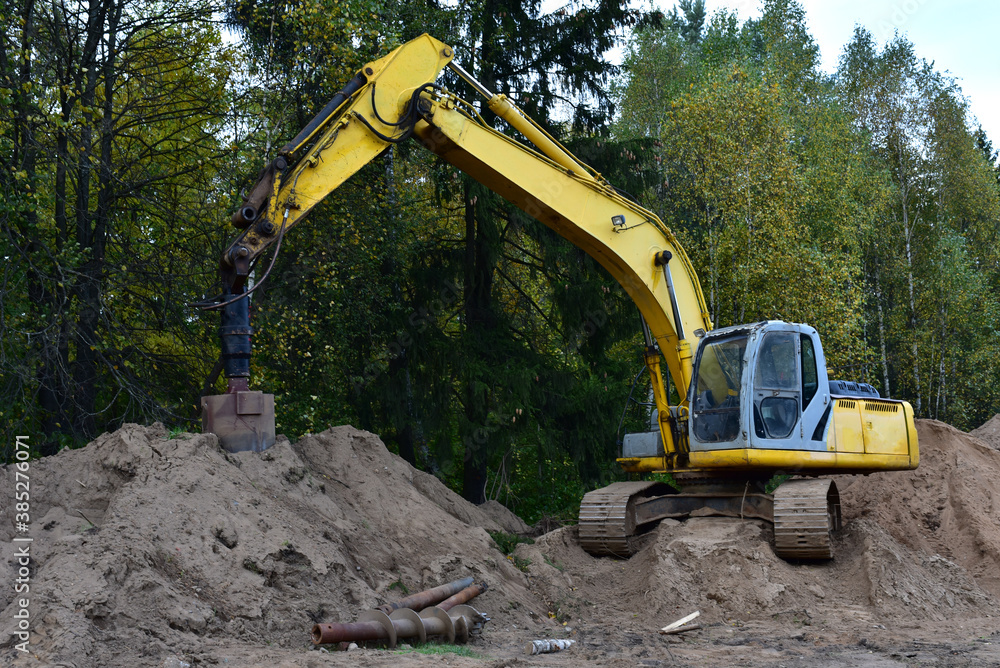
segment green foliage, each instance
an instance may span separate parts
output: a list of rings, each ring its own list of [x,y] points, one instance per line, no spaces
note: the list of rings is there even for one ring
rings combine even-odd
[[[738,28],[729,16],[716,14],[701,40],[689,41],[674,27],[640,33],[626,60],[630,78],[620,92],[624,111],[616,130],[625,137],[653,133],[660,139],[656,158],[662,176],[648,194],[658,212],[674,225],[703,282],[713,323],[719,326],[772,318],[813,323],[823,333],[828,358],[834,363],[865,359],[866,351],[855,344],[862,331],[859,232],[865,229],[862,196],[855,191],[867,182],[857,168],[847,118],[837,110],[816,69],[816,49],[805,30],[801,10],[783,3],[768,3],[761,19]],[[816,102],[808,107],[798,103],[805,94]]]
[[[765,484],[765,493],[772,494],[779,486],[792,477],[790,474],[775,474]]]
[[[913,45],[898,35],[880,50],[866,30],[858,29],[841,59],[836,92],[852,115],[855,126],[868,139],[869,149],[885,173],[886,194],[873,209],[877,230],[864,257],[868,282],[874,288],[869,321],[877,326],[883,391],[909,398],[918,416],[943,419],[963,428],[975,427],[997,411],[993,387],[999,369],[994,361],[979,356],[980,351],[996,348],[995,316],[998,306],[994,288],[998,285],[997,226],[1000,210],[995,173],[986,144],[977,139],[965,123],[967,104],[955,82],[933,70],[933,65],[917,57]]]
[[[650,135],[659,138],[655,159],[660,178],[644,192],[659,214],[673,226],[700,274],[715,326],[772,318],[809,323],[819,330],[831,376],[874,383],[887,396],[910,399],[918,416],[945,419],[961,427],[975,427],[996,411],[997,364],[978,354],[996,347],[997,223],[1000,219],[995,154],[985,135],[972,133],[965,123],[967,104],[956,84],[917,57],[911,44],[899,36],[880,49],[860,27],[844,52],[835,78],[818,71],[818,50],[807,30],[803,8],[791,0],[764,1],[761,18],[741,24],[723,11],[697,30],[675,10],[670,21],[638,31],[626,55],[627,80],[616,89],[622,111],[614,132],[622,139]]]
[[[30,2],[19,16],[0,14],[11,48],[0,63],[0,98],[9,101],[0,114],[0,147],[5,157],[0,182],[0,252],[5,260],[0,295],[0,376],[4,410],[0,418],[3,434],[27,433],[38,439],[40,451],[48,455],[67,445],[81,445],[100,432],[129,420],[194,424],[199,386],[216,357],[213,333],[188,312],[183,301],[206,287],[212,267],[206,256],[219,204],[217,160],[224,149],[221,134],[229,97],[229,72],[236,66],[237,52],[224,44],[207,6],[181,1],[167,7],[144,3],[107,2],[97,15],[72,11],[61,5]]]
[[[509,560],[513,563],[515,567],[523,572],[527,572],[529,567],[532,563],[530,559],[521,557],[514,555],[508,555],[507,558]]]
[[[554,520],[560,524],[573,523],[577,520],[580,498],[596,483],[584,481],[580,474],[580,463],[564,452],[537,445],[512,449],[504,467],[491,477],[491,481],[502,476],[505,471],[510,481],[497,497],[528,523],[533,524],[544,518]],[[597,471],[596,480],[610,482],[614,477],[614,460],[609,457]],[[613,415],[620,411],[621,397],[627,390],[626,386],[601,410],[610,410]],[[564,423],[564,428],[576,434],[585,430],[589,425]],[[613,442],[613,432],[607,440]]]
[[[680,487],[671,473],[654,473],[649,475],[649,479],[665,483],[674,489],[679,491]]]
[[[521,536],[514,534],[510,534],[500,531],[488,532],[500,551],[505,555],[509,555],[513,552],[517,545],[522,543],[529,544],[533,544],[534,540],[529,537]]]
[[[561,572],[565,571],[565,566],[557,560],[552,559],[546,555],[543,555],[545,563],[550,566]]]
[[[393,650],[395,654],[410,654],[417,653],[427,655],[440,655],[449,654],[476,659],[485,659],[486,657],[466,646],[462,645],[432,644],[424,644],[402,649]]]

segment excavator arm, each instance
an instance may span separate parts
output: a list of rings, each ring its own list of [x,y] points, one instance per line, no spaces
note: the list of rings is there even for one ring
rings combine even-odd
[[[412,102],[424,86],[431,84],[452,57],[451,48],[428,35],[423,35],[364,67],[298,135],[281,149],[277,158],[267,166],[247,199],[233,217],[233,224],[245,229],[222,255],[221,267],[224,285],[239,289],[248,275],[250,265],[270,246],[301,221],[313,207],[392,144],[403,141],[411,135],[415,120]]]
[[[248,199],[234,217],[234,223],[246,228],[222,255],[221,271],[227,294],[215,305],[240,302],[251,267],[269,245],[276,243],[322,199],[392,144],[414,137],[423,146],[531,215],[595,258],[620,283],[639,308],[646,326],[646,362],[651,376],[667,464],[686,447],[682,429],[671,429],[671,420],[686,414],[687,396],[692,374],[691,353],[711,326],[701,289],[690,261],[672,233],[655,214],[623,196],[601,176],[584,165],[502,95],[492,94],[452,61],[452,48],[425,34],[363,68],[348,86],[288,145],[265,171]],[[532,143],[532,148],[488,126],[472,105],[433,83],[445,66],[449,66],[486,98],[489,108]],[[249,323],[231,325],[242,345],[227,347],[224,315],[223,351],[238,347],[240,361],[249,355]],[[660,367],[662,353],[681,403],[671,411]],[[239,392],[245,391],[246,368],[236,369],[235,377],[227,365],[226,374]]]

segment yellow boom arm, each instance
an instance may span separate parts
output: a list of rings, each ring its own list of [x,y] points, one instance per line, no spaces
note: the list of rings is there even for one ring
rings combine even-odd
[[[311,208],[390,145],[413,135],[422,145],[559,233],[601,263],[635,301],[648,327],[646,362],[651,374],[664,445],[669,456],[684,447],[674,441],[669,424],[671,413],[660,369],[661,352],[685,409],[692,375],[692,351],[711,324],[697,277],[686,255],[668,228],[650,211],[621,196],[607,181],[575,158],[502,95],[493,95],[455,64],[451,67],[487,98],[489,107],[534,144],[534,149],[488,127],[469,104],[432,83],[454,55],[450,47],[425,34],[363,68],[340,104],[321,113],[282,153],[290,168],[278,161],[268,169],[235,222],[248,226],[222,257],[223,274],[230,286],[241,286],[251,261],[302,219]]]

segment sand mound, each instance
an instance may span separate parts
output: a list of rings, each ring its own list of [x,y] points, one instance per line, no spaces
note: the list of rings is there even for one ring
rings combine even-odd
[[[1000,450],[1000,414],[994,416],[981,426],[969,432],[973,436],[995,450]]]
[[[640,613],[665,623],[696,608],[710,621],[767,617],[797,619],[849,617],[874,623],[994,616],[1000,607],[1000,455],[962,432],[935,421],[918,421],[922,460],[918,471],[838,477],[847,526],[836,538],[835,560],[824,563],[790,563],[777,558],[771,548],[772,532],[767,523],[716,518],[694,518],[683,522],[665,521],[651,534],[645,547],[627,561],[594,559],[580,549],[572,526],[541,536],[534,545],[520,545],[516,554],[532,562],[529,571],[542,598],[556,609],[582,611],[593,603],[625,617]],[[608,592],[603,598],[595,598],[595,589]]]
[[[225,454],[211,435],[186,435],[170,440],[162,427],[146,428],[129,425],[90,444],[31,464],[33,582],[31,588],[34,650],[45,663],[73,665],[159,665],[169,653],[208,660],[213,657],[211,639],[306,649],[310,645],[308,632],[315,621],[354,621],[359,612],[400,597],[403,586],[411,592],[469,575],[489,581],[490,591],[482,600],[489,613],[489,601],[532,601],[524,586],[525,577],[496,549],[486,530],[501,529],[488,515],[394,455],[372,434],[341,426],[292,444],[283,440],[264,453]],[[12,657],[13,590],[6,586],[0,594],[0,635],[6,644],[0,655]],[[4,505],[0,532],[6,561],[14,568],[11,507]],[[14,498],[12,468],[0,478],[0,496]]]
[[[959,566],[994,596],[1000,597],[1000,452],[985,446],[980,440],[940,422],[922,420],[917,422],[921,454],[920,467],[914,472],[876,474],[866,477],[848,477],[838,480],[847,522],[859,518],[870,518],[893,539],[914,554],[938,555]]]
[[[189,663],[250,666],[435,665],[442,659],[369,651],[335,657],[309,651],[308,629],[316,621],[354,621],[360,612],[414,591],[472,574],[491,586],[476,605],[494,617],[478,644],[479,651],[515,658],[525,640],[571,634],[580,640],[581,658],[619,657],[624,666],[646,661],[660,626],[698,609],[708,630],[754,623],[785,633],[805,623],[831,629],[897,628],[996,616],[1000,590],[1000,453],[973,437],[937,422],[919,421],[922,462],[918,471],[838,478],[847,526],[836,538],[836,560],[823,563],[788,563],[774,556],[770,524],[712,517],[666,522],[643,538],[641,550],[627,561],[589,556],[579,546],[575,527],[562,527],[518,548],[509,560],[498,551],[486,531],[524,532],[523,522],[497,504],[475,507],[388,451],[375,435],[342,426],[291,444],[284,440],[263,454],[221,452],[214,436],[188,435],[170,439],[162,427],[127,426],[82,448],[31,463],[32,658],[13,650],[14,588],[0,587],[0,663],[11,665],[116,666],[178,666],[176,656]],[[0,504],[0,543],[9,574],[16,572],[12,507]],[[0,476],[0,496],[13,499],[14,469],[8,466]],[[480,665],[470,657],[452,665]]]
[[[490,500],[477,507],[477,508],[494,520],[506,533],[525,535],[531,532],[532,528],[528,525],[519,517],[502,504],[495,500]]]

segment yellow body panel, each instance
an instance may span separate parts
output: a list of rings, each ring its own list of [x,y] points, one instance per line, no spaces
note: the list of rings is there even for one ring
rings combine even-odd
[[[813,473],[824,473],[897,470],[907,470],[912,468],[908,454],[901,455],[825,452],[821,451],[747,448],[734,450],[721,450],[692,453],[690,466],[695,469],[713,469],[724,468],[736,470],[781,471],[785,472],[806,471]],[[738,463],[742,458],[745,462],[742,466]]]
[[[645,472],[725,470],[752,472],[805,472],[819,474],[851,473],[916,469],[916,463],[909,455],[844,453],[801,450],[744,448],[728,450],[715,450],[692,453],[687,467],[675,467],[668,470],[665,457],[619,458],[618,462],[626,472],[640,473]]]
[[[864,450],[866,454],[879,454],[908,456],[907,433],[905,429],[900,429],[901,406],[893,402],[862,400],[859,404],[864,440]]]
[[[859,398],[835,399],[832,414],[832,422],[828,444],[828,449],[836,452],[849,453],[863,453],[865,449]]]
[[[826,450],[746,448],[694,451],[688,453],[687,466],[669,467],[666,457],[620,458],[618,462],[626,472],[693,471],[723,470],[754,472],[800,472],[831,474],[841,472],[866,472],[916,469],[919,463],[919,450],[912,409],[908,402],[851,397],[834,399]]]

